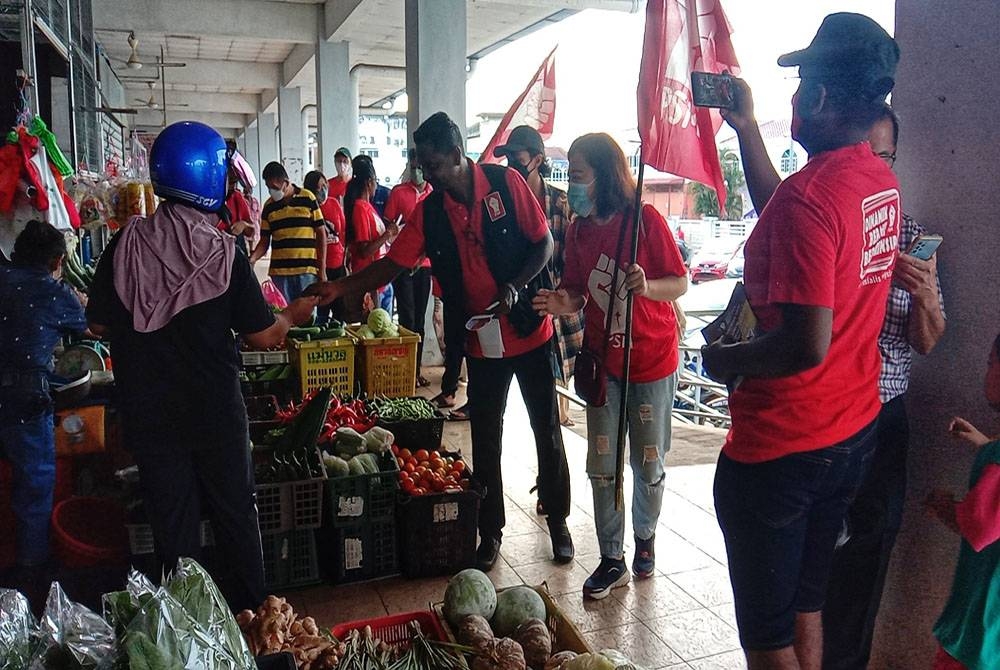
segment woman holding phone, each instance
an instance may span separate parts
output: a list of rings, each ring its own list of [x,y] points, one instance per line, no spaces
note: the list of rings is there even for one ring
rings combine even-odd
[[[584,353],[593,361],[607,402],[587,402],[588,446],[587,471],[592,483],[597,533],[603,560],[583,586],[584,596],[595,599],[607,597],[611,589],[628,583],[630,576],[624,560],[624,510],[615,510],[616,437],[623,368],[626,293],[634,294],[628,411],[630,459],[635,484],[632,505],[636,549],[631,569],[638,579],[653,575],[655,564],[655,531],[661,507],[665,473],[663,461],[670,445],[672,404],[677,381],[678,341],[676,318],[671,302],[688,290],[685,265],[666,221],[651,205],[642,205],[639,225],[639,250],[636,264],[629,262],[636,185],[622,150],[608,134],[598,133],[579,137],[569,149],[569,205],[578,214],[566,235],[565,267],[561,283],[556,291],[541,290],[532,303],[537,312],[559,316],[585,309]],[[577,387],[580,391],[581,366],[578,358]]]

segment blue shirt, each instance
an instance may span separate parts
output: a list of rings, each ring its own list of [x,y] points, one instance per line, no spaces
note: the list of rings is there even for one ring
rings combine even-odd
[[[88,327],[83,308],[71,290],[54,279],[46,270],[11,266],[0,266],[0,371],[13,372],[51,371],[53,350],[64,333],[81,333]]]

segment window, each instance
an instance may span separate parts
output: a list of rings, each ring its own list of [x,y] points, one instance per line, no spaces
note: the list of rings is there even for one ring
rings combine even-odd
[[[782,153],[780,164],[780,172],[787,174],[797,171],[798,163],[798,158],[795,152],[791,147]]]
[[[401,153],[402,157],[403,158],[408,160],[409,159],[408,155],[408,151],[407,149],[403,149]]]
[[[361,154],[366,155],[372,158],[376,158],[379,157],[379,153],[378,149],[361,149],[360,152]]]

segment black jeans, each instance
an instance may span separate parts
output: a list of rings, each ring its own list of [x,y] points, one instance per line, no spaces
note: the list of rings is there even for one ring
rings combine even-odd
[[[879,608],[892,551],[901,524],[906,488],[906,474],[909,428],[904,396],[899,396],[884,404],[879,416],[876,449],[871,466],[847,515],[848,541],[836,551],[823,614],[824,634],[823,669],[828,670],[862,670],[868,666],[876,618]]]
[[[504,499],[501,469],[501,452],[504,414],[511,380],[516,376],[527,409],[536,447],[540,485],[539,497],[551,521],[561,521],[568,515],[570,504],[570,488],[568,467],[558,417],[556,394],[550,358],[550,342],[519,356],[501,359],[468,358],[469,385],[468,389],[475,476],[486,488],[486,495],[480,508],[479,527],[481,537],[500,538],[505,524]]]
[[[457,392],[462,365],[465,355],[465,342],[466,334],[464,314],[463,309],[450,309],[448,302],[443,303],[443,325],[445,341],[445,368],[442,379],[441,386],[442,394],[446,396],[454,396]]]
[[[265,596],[263,560],[248,434],[244,432],[226,441],[196,444],[158,445],[153,450],[147,445],[129,445],[138,466],[146,513],[152,527],[158,560],[166,572],[173,570],[179,557],[186,556],[201,560],[200,526],[203,497],[211,520],[216,547],[226,574],[213,575],[233,611],[257,608]],[[159,580],[160,572],[158,568],[150,577]]]
[[[404,272],[392,283],[395,297],[400,325],[420,335],[420,341],[417,354],[417,373],[420,373],[425,327],[425,316],[431,288],[431,268],[420,267],[412,274]]]
[[[325,324],[332,318],[342,321],[346,321],[347,317],[347,310],[343,297],[335,299],[331,304],[317,306],[316,322],[320,324]],[[326,272],[326,281],[333,281],[347,276],[348,272],[346,266],[342,266],[334,268],[328,268]]]

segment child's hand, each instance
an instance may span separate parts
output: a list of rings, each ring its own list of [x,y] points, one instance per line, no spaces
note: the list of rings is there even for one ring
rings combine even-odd
[[[939,520],[945,525],[956,532],[959,532],[955,511],[955,500],[953,494],[939,489],[934,489],[928,495],[923,502],[924,507],[930,516]]]
[[[990,442],[991,440],[965,419],[958,417],[954,417],[949,425],[949,433],[956,438],[965,440],[977,447],[981,447]]]

